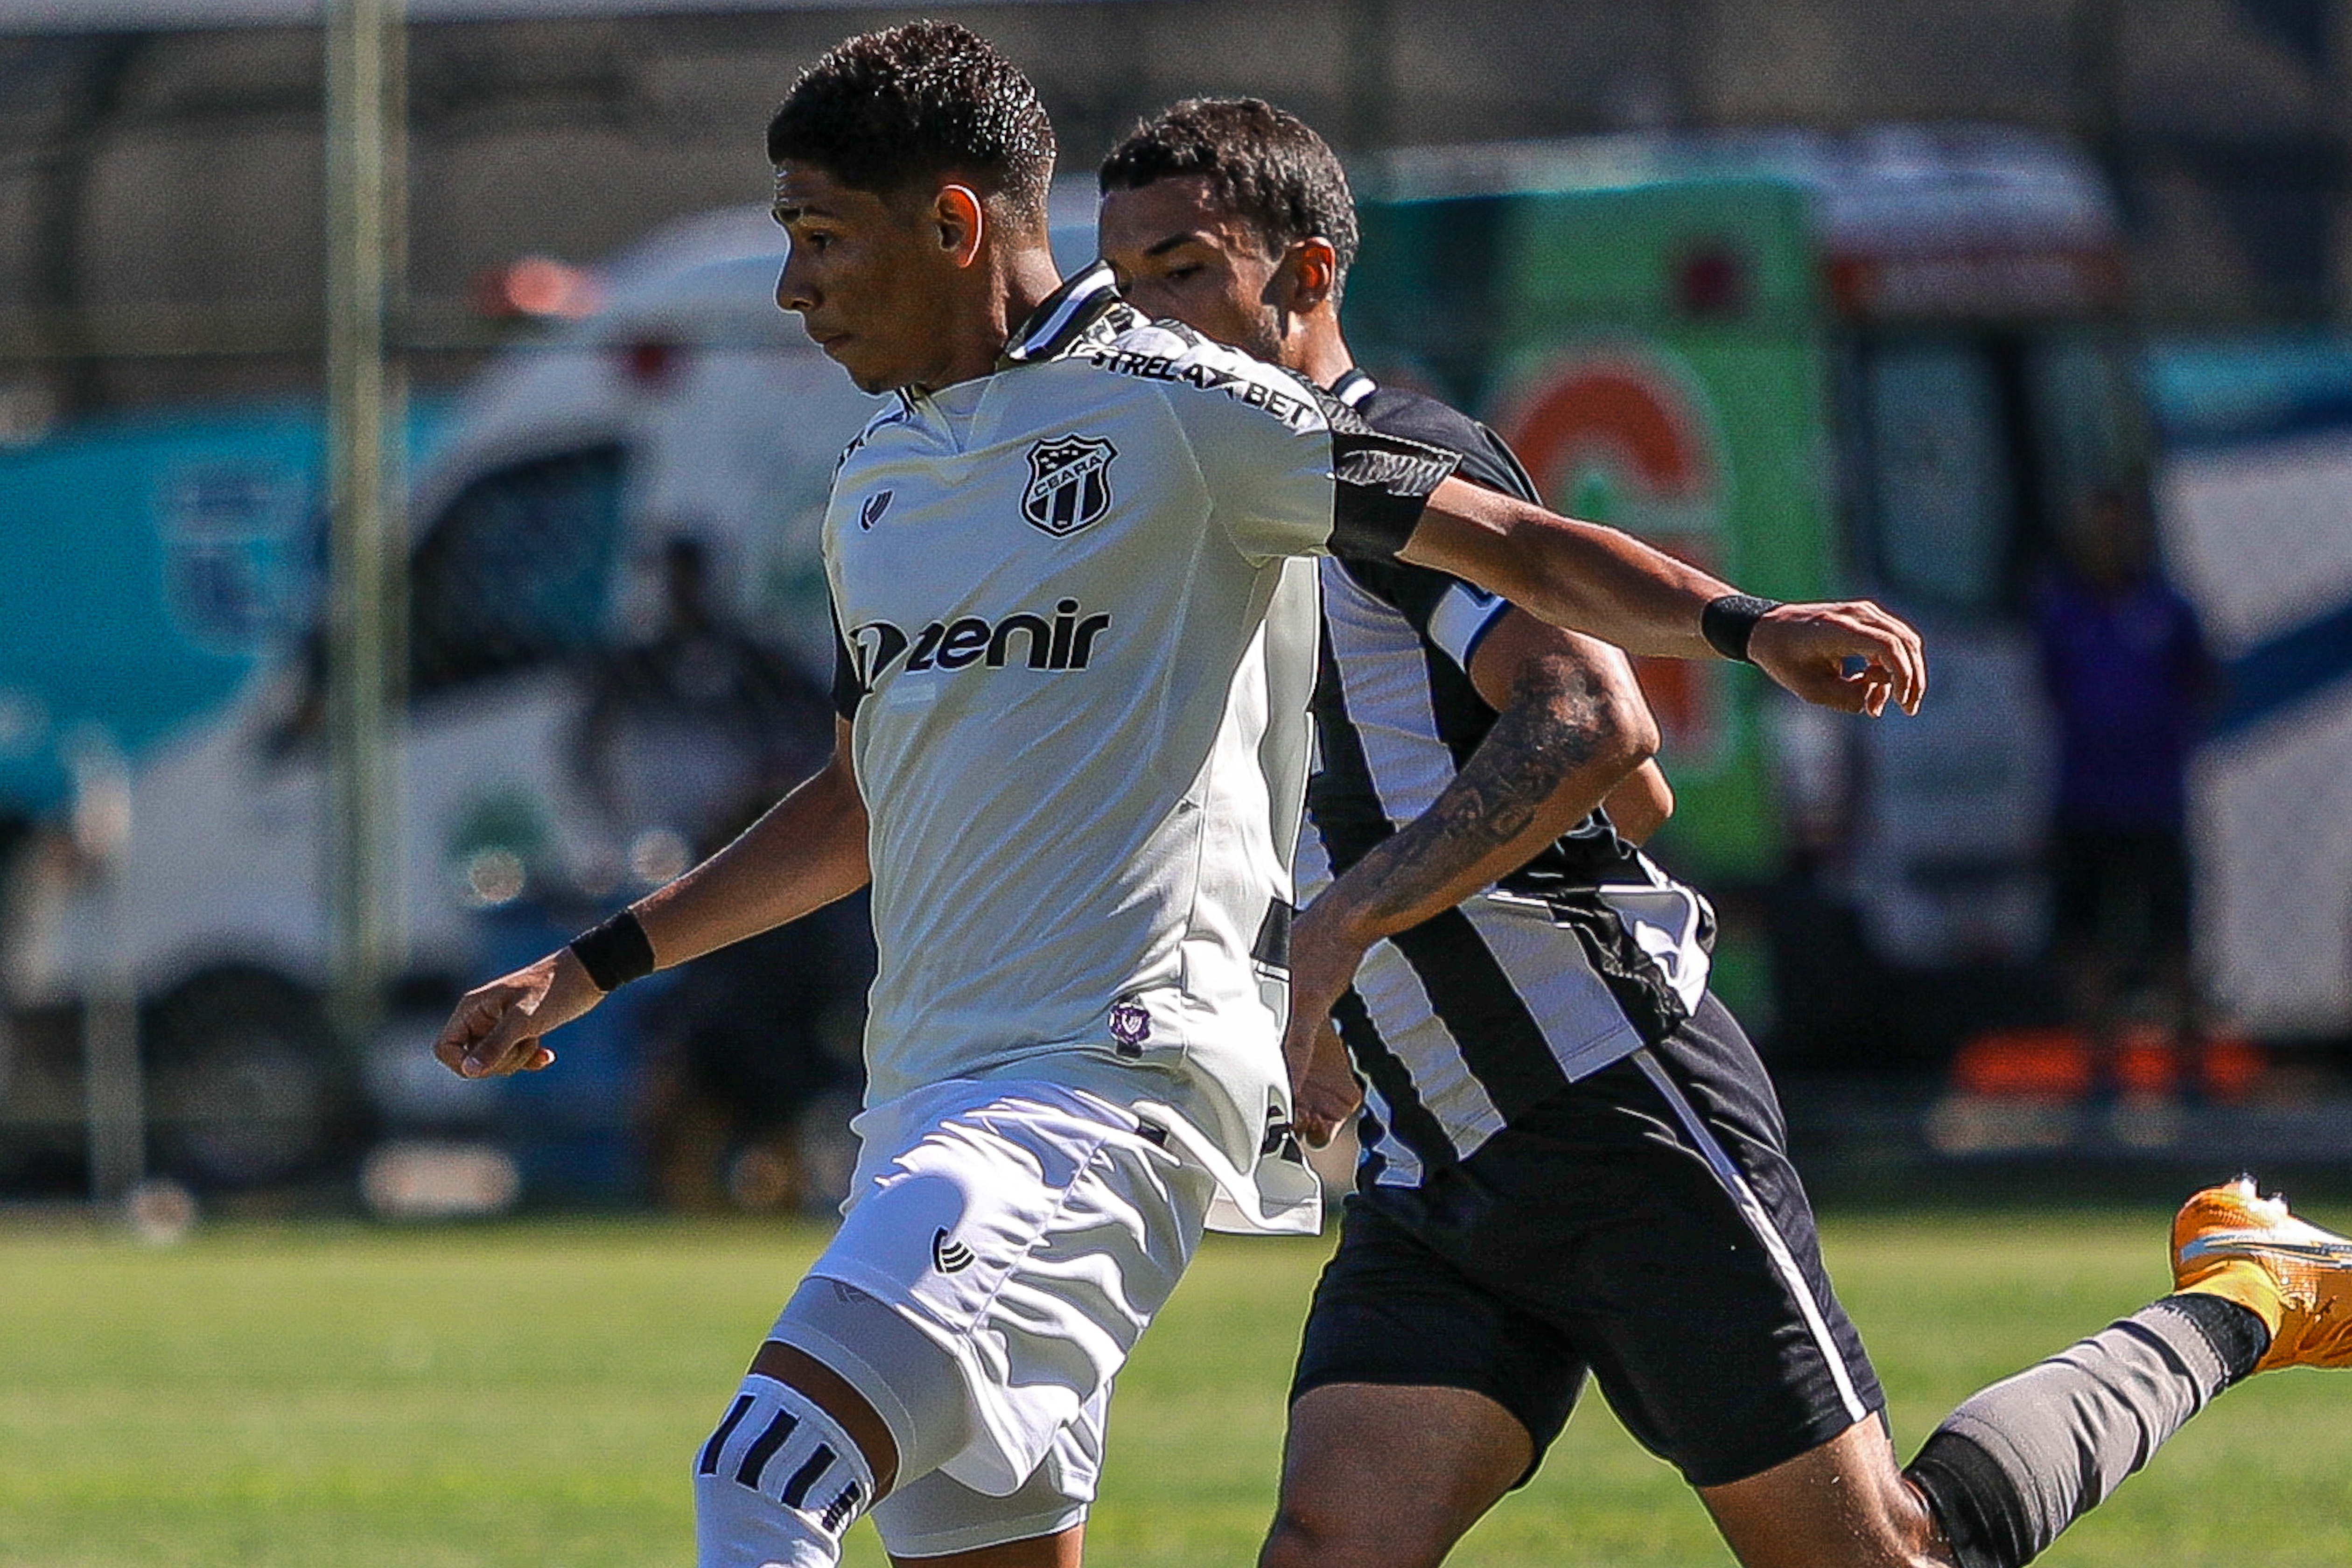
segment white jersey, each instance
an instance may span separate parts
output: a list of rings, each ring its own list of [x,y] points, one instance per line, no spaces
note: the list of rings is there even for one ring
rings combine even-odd
[[[995,374],[930,395],[903,395],[852,443],[837,473],[824,528],[824,554],[842,645],[835,703],[852,721],[854,765],[867,811],[878,967],[866,1037],[870,1103],[1052,1055],[1096,1091],[1171,1103],[1240,1171],[1286,1135],[1287,1095],[1278,1047],[1285,1014],[1291,863],[1308,757],[1317,614],[1312,552],[1394,553],[1454,458],[1370,431],[1309,384],[1124,306],[1097,266],[1043,305]]]

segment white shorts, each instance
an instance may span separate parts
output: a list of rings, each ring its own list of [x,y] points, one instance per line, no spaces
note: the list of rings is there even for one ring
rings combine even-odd
[[[1165,1134],[1145,1127],[1131,1111],[1087,1092],[1035,1079],[958,1079],[924,1089],[866,1111],[855,1124],[863,1150],[841,1229],[809,1273],[849,1285],[885,1304],[948,1353],[962,1375],[972,1417],[969,1440],[930,1476],[912,1479],[875,1510],[887,1546],[901,1555],[935,1555],[1052,1532],[1083,1518],[1098,1472],[1111,1381],[1195,1253],[1215,1184],[1204,1169],[1169,1152]]]

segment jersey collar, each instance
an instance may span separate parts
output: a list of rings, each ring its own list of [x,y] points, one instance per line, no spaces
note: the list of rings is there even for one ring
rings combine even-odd
[[[1377,384],[1370,375],[1359,368],[1350,367],[1335,379],[1328,389],[1332,396],[1352,408],[1359,408],[1377,389]]]
[[[1041,303],[1008,342],[1000,358],[1000,369],[1049,361],[1069,353],[1116,311],[1132,312],[1117,292],[1115,276],[1108,263],[1097,261],[1070,278]]]

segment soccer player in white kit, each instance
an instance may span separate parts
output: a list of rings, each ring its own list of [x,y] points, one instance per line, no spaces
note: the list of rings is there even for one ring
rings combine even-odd
[[[708,1568],[835,1563],[843,1530],[870,1510],[894,1559],[1003,1568],[1077,1563],[1112,1380],[1208,1226],[1311,1229],[1318,1196],[1289,1134],[1283,1032],[1290,870],[1307,763],[1317,609],[1310,557],[1338,545],[1445,569],[1554,620],[1650,655],[1748,658],[1802,697],[1850,711],[1916,705],[1925,680],[1916,634],[1871,605],[1771,605],[1633,542],[1453,479],[1454,456],[1373,433],[1310,384],[1126,307],[1100,266],[1062,282],[1046,247],[1053,134],[1028,81],[983,41],[954,25],[922,23],[846,40],[801,78],[769,127],[778,217],[793,239],[777,297],[864,389],[896,395],[843,456],[823,541],[840,638],[836,756],[726,849],[559,952],[469,994],[435,1047],[467,1078],[547,1068],[546,1035],[619,984],[798,917],[870,881],[879,966],[870,1002],[862,1153],[841,1230],[793,1297],[694,1464],[699,1560]]]

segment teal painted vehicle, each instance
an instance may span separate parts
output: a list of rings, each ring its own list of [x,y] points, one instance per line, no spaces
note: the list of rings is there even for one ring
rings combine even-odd
[[[285,405],[144,413],[72,426],[30,446],[0,450],[0,811],[34,816],[60,805],[69,786],[61,752],[92,727],[131,755],[228,701],[255,669],[283,653],[309,621],[319,578],[322,426],[315,405]],[[410,420],[411,453],[428,458],[440,414],[424,406]]]

